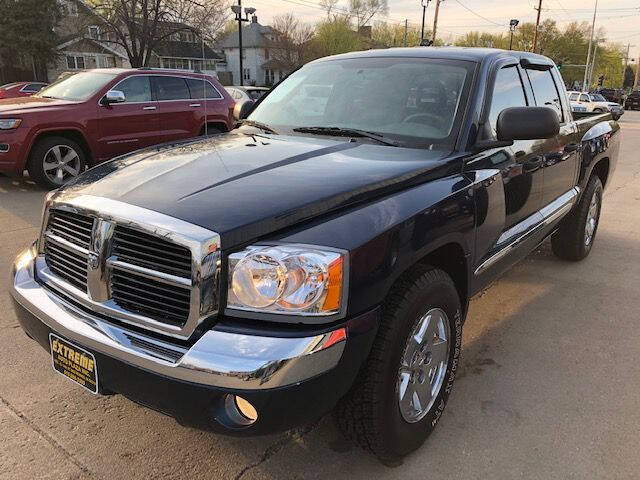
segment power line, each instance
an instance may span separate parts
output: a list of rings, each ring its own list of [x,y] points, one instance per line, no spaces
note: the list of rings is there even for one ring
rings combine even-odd
[[[465,5],[459,0],[454,0],[455,2],[471,13],[480,18],[492,24],[499,26],[506,26],[503,24],[501,24],[488,19],[488,18],[481,15]]]

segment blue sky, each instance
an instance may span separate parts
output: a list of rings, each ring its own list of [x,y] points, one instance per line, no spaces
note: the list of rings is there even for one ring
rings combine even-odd
[[[440,6],[439,29],[443,37],[453,38],[469,30],[481,30],[495,32],[508,30],[508,23],[511,18],[518,18],[521,22],[535,21],[537,0],[444,0]],[[631,48],[631,57],[640,54],[640,0],[599,0],[596,26],[605,28],[608,40],[625,44],[630,43],[638,46]],[[256,8],[260,22],[268,24],[274,16],[289,12],[297,13],[303,21],[311,23],[322,18],[323,13],[318,4],[320,0],[243,0],[243,6],[252,6]],[[586,21],[591,22],[595,0],[542,0],[543,7],[541,19],[553,18],[562,26],[574,21]],[[421,0],[389,0],[389,13],[385,20],[401,24],[407,18],[409,22],[418,25],[421,21]],[[431,0],[427,12],[427,25],[432,25],[435,0]],[[339,7],[345,8],[348,0],[341,0]]]

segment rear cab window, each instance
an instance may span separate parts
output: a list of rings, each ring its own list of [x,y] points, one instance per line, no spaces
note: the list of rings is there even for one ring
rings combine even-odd
[[[563,102],[561,100],[560,92],[553,77],[551,70],[541,70],[527,69],[526,72],[530,81],[537,106],[544,106],[552,108],[558,115],[560,123],[564,122]]]

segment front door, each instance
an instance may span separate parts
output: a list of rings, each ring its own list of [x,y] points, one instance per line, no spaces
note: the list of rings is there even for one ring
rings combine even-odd
[[[101,105],[98,112],[99,122],[99,145],[101,158],[110,158],[162,142],[157,109],[157,102],[153,100],[149,76],[145,75],[136,75],[125,78],[111,89],[121,91],[125,94],[125,102],[107,105]]]

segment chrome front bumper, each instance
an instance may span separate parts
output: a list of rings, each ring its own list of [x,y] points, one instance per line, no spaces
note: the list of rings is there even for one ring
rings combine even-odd
[[[156,374],[179,380],[210,386],[242,390],[259,390],[280,387],[298,383],[328,371],[336,366],[341,358],[345,348],[346,332],[341,329],[314,336],[289,338],[231,333],[213,329],[208,331],[190,348],[183,347],[132,331],[93,315],[71,304],[62,297],[43,287],[36,281],[35,262],[37,253],[34,247],[22,251],[15,261],[11,275],[11,293],[17,302],[51,329],[67,339],[87,348]]]

